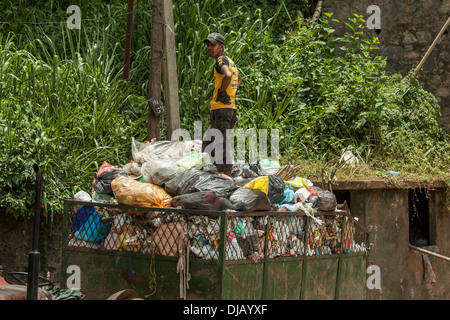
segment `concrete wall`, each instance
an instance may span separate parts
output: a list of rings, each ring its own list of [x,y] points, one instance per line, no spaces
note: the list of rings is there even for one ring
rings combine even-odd
[[[422,253],[412,250],[409,246],[409,219],[408,188],[423,188],[419,183],[401,183],[398,187],[382,181],[356,181],[351,183],[339,182],[333,185],[333,192],[345,191],[346,202],[350,202],[350,211],[352,216],[358,217],[360,221],[369,232],[369,241],[372,245],[368,261],[369,265],[377,265],[380,269],[381,289],[374,289],[368,290],[368,300],[450,300],[450,279],[448,275],[450,270],[450,262],[429,256],[435,282],[429,283],[431,277],[425,277],[427,271]],[[450,222],[450,213],[446,206],[446,189],[441,183],[428,186],[430,244],[437,247],[437,253],[450,257],[450,233],[448,229]],[[345,198],[338,197],[338,204]]]
[[[378,36],[381,44],[377,54],[387,58],[387,64],[388,74],[398,73],[405,75],[418,65],[442,28],[450,15],[450,0],[324,0],[322,12],[332,12],[334,17],[342,22],[356,14],[362,15],[366,20],[373,14],[366,11],[370,5],[377,5],[380,9],[381,31]],[[450,131],[450,35],[447,33],[442,36],[421,70],[417,77],[424,88],[436,97],[441,108],[443,127]],[[338,34],[343,35],[348,29],[342,23],[334,25]],[[375,30],[367,28],[368,34],[376,36]]]

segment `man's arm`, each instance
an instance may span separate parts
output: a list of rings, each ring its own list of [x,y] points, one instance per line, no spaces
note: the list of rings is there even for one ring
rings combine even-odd
[[[237,89],[239,87],[242,82],[242,79],[240,75],[238,73],[238,80]]]
[[[221,67],[221,71],[223,75],[222,84],[220,90],[221,91],[226,91],[227,88],[231,82],[232,78],[232,74],[230,69],[229,69],[228,65],[222,65]]]
[[[218,91],[217,100],[227,105],[231,104],[229,95],[227,94],[226,90],[229,85],[231,82],[232,78],[232,74],[228,66],[226,65],[222,65],[221,67],[221,71],[223,75],[221,86]]]

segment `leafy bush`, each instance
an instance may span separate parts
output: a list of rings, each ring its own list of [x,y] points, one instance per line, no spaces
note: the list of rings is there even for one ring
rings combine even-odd
[[[449,136],[440,125],[440,108],[433,96],[424,90],[416,80],[409,75],[405,77],[399,75],[387,76],[385,70],[386,61],[371,53],[379,43],[377,38],[368,39],[363,36],[364,21],[361,16],[356,15],[347,22],[349,32],[343,37],[334,37],[334,29],[330,27],[331,13],[317,23],[307,26],[300,21],[298,28],[290,33],[282,45],[267,43],[258,52],[258,57],[248,67],[240,96],[246,97],[241,106],[242,123],[259,128],[278,128],[282,134],[280,148],[285,160],[291,162],[302,160],[326,161],[339,156],[347,149],[352,150],[366,162],[378,169],[384,170],[418,171],[448,179],[449,149]]]

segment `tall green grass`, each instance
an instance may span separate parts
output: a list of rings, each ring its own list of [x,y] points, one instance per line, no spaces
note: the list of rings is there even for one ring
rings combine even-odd
[[[104,160],[116,164],[122,164],[129,160],[131,136],[142,140],[146,133],[146,119],[142,115],[141,110],[146,110],[146,100],[123,91],[123,84],[121,70],[114,61],[122,53],[106,50],[106,43],[99,41],[85,54],[73,52],[75,58],[63,60],[55,53],[57,49],[49,37],[44,40],[38,39],[28,44],[27,50],[15,48],[13,34],[6,37],[0,34],[0,63],[1,67],[0,82],[2,84],[0,92],[0,144],[2,151],[0,155],[0,184],[2,191],[0,203],[16,215],[32,208],[33,178],[32,164],[37,163],[42,170],[44,178],[43,201],[47,211],[57,212],[62,210],[61,200],[71,196],[82,186],[87,186],[94,173]],[[99,34],[99,39],[104,39],[105,34]]]

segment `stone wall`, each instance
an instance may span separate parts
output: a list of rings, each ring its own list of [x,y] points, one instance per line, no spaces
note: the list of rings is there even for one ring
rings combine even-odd
[[[28,264],[29,254],[32,249],[32,240],[34,223],[33,219],[15,218],[5,212],[4,208],[0,208],[0,266],[2,266],[4,275],[10,272],[28,272]],[[49,234],[46,238],[46,244],[43,243],[42,232],[43,226],[42,222],[40,227],[41,235],[39,241],[40,269],[39,275],[44,277],[49,276],[49,278],[55,285],[60,286],[59,282],[61,263],[61,242],[62,218],[56,217],[53,226],[53,232],[49,232]]]
[[[366,20],[372,15],[372,11],[367,13],[368,6],[374,5],[380,7],[380,31],[378,35],[380,42],[380,48],[377,54],[387,58],[387,74],[399,73],[404,76],[418,65],[450,16],[450,0],[323,0],[322,12],[333,12],[333,18],[340,20],[341,24],[335,24],[337,34],[342,35],[349,30],[342,22],[356,14],[362,15]],[[441,108],[443,127],[450,131],[450,37],[447,30],[436,45],[417,76],[417,78],[424,88],[435,96]],[[377,36],[376,30],[367,28],[367,34]]]

